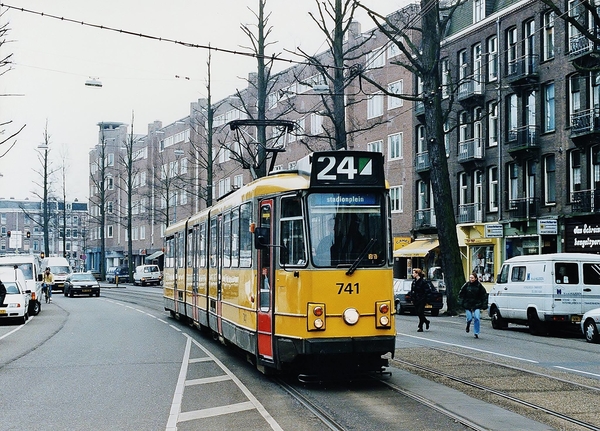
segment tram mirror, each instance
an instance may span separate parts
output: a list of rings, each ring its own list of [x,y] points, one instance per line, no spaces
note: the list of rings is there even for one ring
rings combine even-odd
[[[270,244],[269,245],[270,239],[270,227],[256,227],[254,232],[255,240],[255,249],[261,249],[268,248]]]

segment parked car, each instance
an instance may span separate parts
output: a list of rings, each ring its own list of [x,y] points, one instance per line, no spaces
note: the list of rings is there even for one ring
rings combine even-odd
[[[160,270],[157,265],[141,265],[137,266],[133,277],[134,277],[133,283],[135,285],[139,284],[143,286],[152,284],[159,285],[162,280],[162,275]]]
[[[106,281],[109,283],[116,283],[116,276],[120,277],[119,278],[119,283],[129,283],[129,268],[126,266],[120,266],[118,267],[110,267],[108,271],[107,270]]]
[[[81,273],[73,273],[68,276],[67,277],[64,284],[64,288],[63,292],[64,296],[68,296],[72,297],[76,294],[79,294],[100,297],[100,287],[99,283],[91,272],[83,272]]]
[[[403,314],[407,312],[414,314],[415,312],[415,307],[410,296],[412,280],[406,279],[394,279],[394,289],[395,309],[397,314]],[[435,286],[430,285],[432,288],[425,306],[425,311],[429,311],[432,316],[438,316],[440,310],[443,306],[443,294],[436,289]]]
[[[14,255],[8,255],[0,257],[0,267],[5,267],[12,270],[15,265],[22,271],[26,284],[25,290],[29,292],[29,304],[28,315],[33,316],[37,315],[41,310],[42,291],[41,280],[41,273],[39,269],[39,261],[37,257],[31,254],[16,254]]]
[[[599,326],[600,328],[600,308],[596,308],[586,312],[583,316],[581,322],[581,329],[587,341],[591,343],[600,343]]]
[[[6,289],[6,295],[2,304],[0,304],[0,318],[15,319],[22,324],[26,322],[29,317],[28,310],[31,292],[30,290],[27,290],[27,284],[24,275],[20,269],[5,267],[0,267],[0,277]]]

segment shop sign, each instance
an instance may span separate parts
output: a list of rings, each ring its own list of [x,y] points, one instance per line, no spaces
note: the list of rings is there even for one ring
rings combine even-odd
[[[571,252],[600,253],[600,223],[596,222],[586,222],[574,219],[565,223],[566,251]]]
[[[489,224],[485,225],[485,237],[488,238],[499,238],[503,237],[503,226],[500,224]]]
[[[538,219],[537,222],[538,235],[558,235],[558,223],[556,219]]]

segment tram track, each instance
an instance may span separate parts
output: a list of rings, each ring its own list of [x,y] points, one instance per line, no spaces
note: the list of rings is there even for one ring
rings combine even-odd
[[[517,412],[534,420],[545,423],[559,429],[600,431],[600,420],[593,405],[584,400],[597,399],[600,392],[600,383],[596,380],[567,374],[563,376],[544,373],[469,355],[444,349],[430,348],[420,348],[402,349],[402,358],[390,359],[391,365],[436,381],[480,399]]]

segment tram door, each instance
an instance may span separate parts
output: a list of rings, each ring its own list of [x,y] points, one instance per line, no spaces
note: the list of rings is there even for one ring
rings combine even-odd
[[[273,255],[273,250],[270,246],[259,250],[257,271],[259,291],[259,299],[258,320],[257,324],[258,330],[258,353],[260,357],[267,359],[273,359],[273,292],[274,274]],[[260,201],[260,227],[269,229],[270,234],[268,240],[269,244],[273,244],[274,232],[273,228],[274,224],[272,215],[273,211],[273,200],[269,199]]]
[[[198,226],[194,226],[188,233],[187,267],[187,270],[192,269],[192,317],[194,321],[199,321],[197,304],[198,300],[198,232],[199,234]]]

